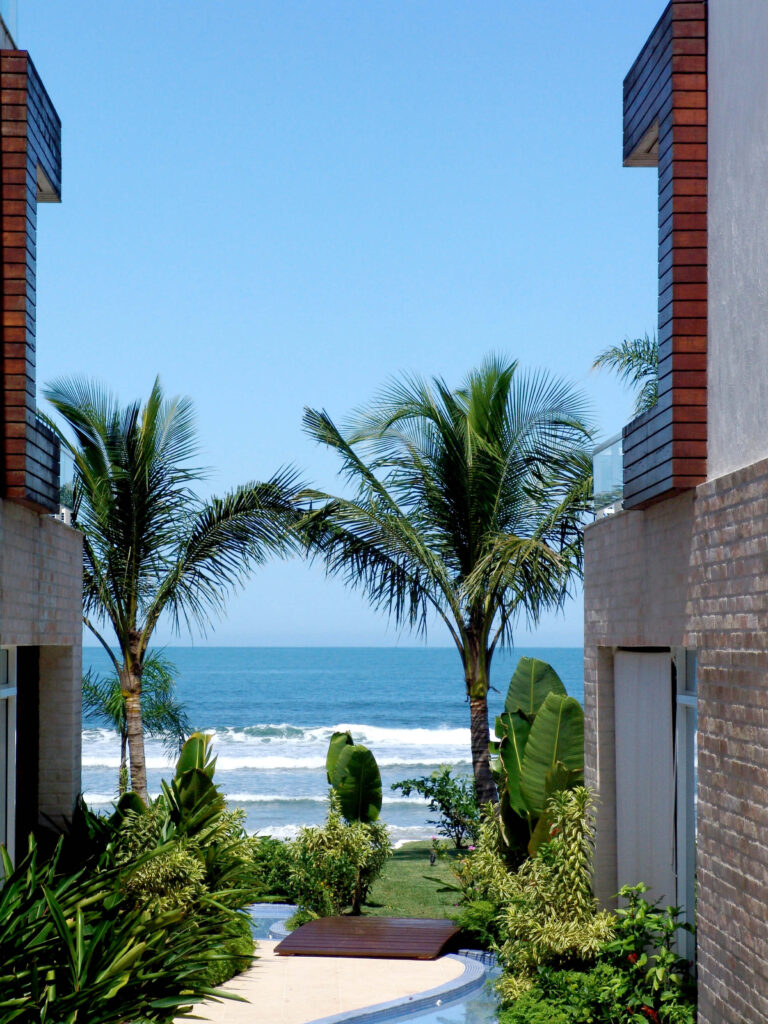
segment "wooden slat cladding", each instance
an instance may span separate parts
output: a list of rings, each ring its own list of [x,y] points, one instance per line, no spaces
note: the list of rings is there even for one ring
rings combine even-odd
[[[624,506],[636,509],[697,485],[706,479],[707,202],[707,149],[706,2],[674,0],[669,4],[624,81],[624,163],[629,166],[657,166],[659,179],[659,286],[658,313],[659,365],[659,400],[656,406],[624,427]]]
[[[36,319],[36,222],[38,201],[58,201],[61,187],[60,121],[26,51],[0,51],[0,164],[2,175],[0,201],[2,260],[2,400],[0,442],[2,446],[1,487],[3,498],[20,502],[39,511],[57,511],[59,506],[59,445],[54,435],[36,416],[35,381]]]

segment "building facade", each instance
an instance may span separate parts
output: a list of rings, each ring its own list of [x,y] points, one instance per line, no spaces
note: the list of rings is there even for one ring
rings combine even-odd
[[[664,903],[679,904],[698,925],[697,949],[701,1024],[756,1024],[768,1020],[768,343],[768,7],[762,0],[671,1],[624,82],[624,161],[629,166],[657,167],[659,186],[659,404],[623,429],[623,499],[586,530],[585,633],[585,707],[587,719],[587,782],[597,792],[596,890],[609,903],[621,885],[645,881]]]
[[[2,183],[0,198],[1,235],[2,373],[0,412],[0,840],[13,853],[24,853],[27,833],[39,823],[69,815],[80,788],[81,614],[82,545],[79,533],[59,521],[60,455],[57,438],[37,415],[35,369],[36,337],[36,257],[38,204],[61,201],[61,128],[59,119],[27,52],[16,49],[13,39],[15,2],[4,0],[0,7],[0,160]]]

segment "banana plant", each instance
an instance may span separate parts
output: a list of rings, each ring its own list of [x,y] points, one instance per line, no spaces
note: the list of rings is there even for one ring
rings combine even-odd
[[[382,788],[381,777],[377,762],[371,751],[363,745],[354,743],[350,733],[333,733],[330,741],[326,763],[327,777],[338,798],[342,814],[348,822],[372,823],[379,817],[382,804]]]
[[[570,697],[555,670],[543,661],[527,657],[521,659],[512,677],[505,702],[505,710],[496,720],[495,730],[497,741],[491,744],[494,773],[500,795],[499,813],[502,834],[511,860],[518,856],[523,848],[531,855],[549,838],[551,828],[547,818],[546,809],[549,798],[554,792],[583,784],[584,756],[584,716],[580,703]]]

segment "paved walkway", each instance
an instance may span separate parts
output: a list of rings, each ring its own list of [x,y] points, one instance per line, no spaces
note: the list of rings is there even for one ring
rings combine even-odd
[[[430,961],[420,961],[298,956],[282,957],[273,954],[276,943],[260,940],[257,949],[258,959],[252,968],[225,984],[223,989],[247,998],[247,1003],[230,1001],[202,1003],[195,1008],[196,1015],[215,1024],[256,1024],[261,1021],[273,1024],[307,1024],[320,1018],[369,1006],[426,991],[450,981],[462,974],[463,966],[459,961],[447,958]]]

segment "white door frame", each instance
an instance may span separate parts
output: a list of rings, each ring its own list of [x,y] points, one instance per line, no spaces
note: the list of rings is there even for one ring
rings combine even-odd
[[[15,850],[16,786],[16,747],[17,661],[17,651],[15,647],[0,647],[0,712],[0,729],[4,730],[0,742],[0,751],[3,755],[3,763],[0,767],[4,783],[0,789],[0,800],[3,804],[4,828],[0,828],[0,842],[4,844],[13,861]]]

